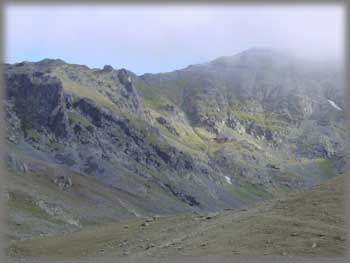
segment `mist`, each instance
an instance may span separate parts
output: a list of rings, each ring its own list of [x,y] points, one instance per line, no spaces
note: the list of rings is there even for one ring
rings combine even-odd
[[[133,5],[59,6],[12,5],[8,4],[5,9],[5,54],[7,64],[23,61],[36,61],[46,58],[59,58],[71,63],[83,64],[88,66],[102,68],[106,63],[116,68],[126,68],[138,74],[172,71],[193,64],[206,62],[221,56],[229,56],[253,47],[271,48],[303,58],[323,61],[328,60],[340,60],[344,54],[344,8],[340,5],[260,5],[213,5],[207,6],[203,5],[163,6],[154,4],[150,6]]]

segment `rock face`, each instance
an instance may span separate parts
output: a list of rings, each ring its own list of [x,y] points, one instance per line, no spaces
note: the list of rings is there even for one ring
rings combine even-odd
[[[14,74],[5,80],[7,80],[6,84],[8,88],[7,93],[8,99],[13,101],[15,110],[17,115],[21,120],[21,127],[26,137],[28,130],[33,129],[40,131],[44,128],[53,133],[58,137],[67,137],[67,126],[68,120],[63,101],[63,89],[62,84],[58,78],[45,75],[40,72],[35,72],[31,73]]]
[[[315,65],[307,64],[271,50],[251,49],[234,56],[220,58],[209,63],[192,66],[174,73],[170,73],[151,77],[145,74],[144,78],[153,85],[157,85],[159,78],[169,78],[178,83],[176,89],[182,89],[183,99],[183,108],[193,121],[206,126],[212,131],[217,131],[215,124],[227,119],[232,110],[255,113],[268,112],[278,114],[281,119],[296,124],[318,111],[322,105],[326,103],[330,95],[329,88],[329,80],[332,79],[333,96],[337,98],[336,103],[344,104],[341,98],[341,70],[332,70],[327,72]]]
[[[82,98],[73,103],[73,107],[77,110],[83,115],[87,117],[92,123],[94,126],[98,127],[102,127],[103,114],[101,109],[92,100],[84,98]]]
[[[71,65],[59,60],[45,60],[35,63],[26,62],[5,66],[7,97],[5,103],[7,122],[7,143],[20,153],[48,165],[56,165],[95,180],[124,196],[118,199],[129,215],[152,214],[191,211],[215,211],[232,207],[241,207],[273,196],[276,191],[299,189],[342,172],[342,158],[346,140],[343,113],[328,103],[329,98],[342,108],[340,74],[337,70],[304,64],[266,50],[250,50],[231,57],[221,58],[206,64],[192,66],[175,72],[138,76],[124,69],[117,70],[107,65],[101,70],[79,65]],[[81,190],[72,176],[61,172],[50,179],[62,194]],[[28,169],[13,157],[8,160],[9,168],[24,172]],[[106,197],[98,197],[94,202],[106,203]]]

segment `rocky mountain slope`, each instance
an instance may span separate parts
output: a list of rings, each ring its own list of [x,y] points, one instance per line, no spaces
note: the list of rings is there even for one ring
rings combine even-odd
[[[8,200],[12,230],[7,235],[12,239],[23,239],[72,231],[84,227],[123,219],[161,214],[194,213],[219,211],[228,208],[243,208],[279,195],[313,185],[342,173],[344,168],[344,152],[346,140],[342,94],[342,70],[335,65],[318,65],[269,50],[251,49],[233,56],[220,58],[211,62],[168,73],[137,75],[125,69],[116,70],[109,66],[97,70],[80,65],[68,64],[61,60],[46,59],[38,62],[23,62],[5,66],[7,135]]]

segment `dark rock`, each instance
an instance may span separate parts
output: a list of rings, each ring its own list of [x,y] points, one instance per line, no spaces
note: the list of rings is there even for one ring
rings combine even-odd
[[[175,109],[174,105],[166,104],[164,107],[165,110],[170,112],[174,112],[175,110]]]
[[[216,118],[218,117],[214,116],[203,116],[202,118],[201,116],[199,120],[205,128],[210,132],[216,134],[217,136],[220,132],[218,125],[218,124],[222,121]]]
[[[269,141],[273,140],[274,137],[272,132],[271,131],[271,130],[264,128],[258,125],[253,122],[251,122],[249,126],[246,128],[246,132],[251,135],[257,137],[262,137]]]
[[[175,128],[163,117],[160,117],[156,118],[157,122],[167,128],[169,132],[177,136],[179,136],[179,134]]]
[[[162,149],[157,145],[153,145],[153,149],[155,150],[157,154],[165,163],[169,165],[173,168],[179,171],[190,170],[190,171],[194,169],[193,164],[193,160],[190,155],[185,154],[179,151],[174,147],[169,147],[166,149]]]
[[[130,94],[134,92],[133,84],[132,83],[130,74],[124,69],[120,69],[118,73],[118,76],[120,83],[124,85],[126,92],[121,94],[125,96],[123,97],[129,97]]]
[[[147,250],[156,246],[155,245],[154,243],[151,243],[147,245],[145,249]]]
[[[156,215],[154,216],[153,217],[154,222],[155,221],[160,219],[160,215]]]
[[[211,213],[206,216],[206,218],[207,220],[212,219],[218,216],[220,214],[216,212],[217,213]]]
[[[102,127],[103,121],[103,115],[102,111],[96,104],[96,103],[91,100],[86,98],[83,98],[73,103],[74,108],[78,109],[83,115],[89,118],[94,125],[98,127]]]
[[[60,162],[62,164],[64,164],[68,166],[72,166],[76,164],[76,163],[73,158],[72,159],[70,155],[59,154],[56,154],[55,156],[56,160]]]
[[[45,128],[54,133],[58,137],[67,137],[68,133],[68,118],[64,101],[63,90],[62,84],[60,80],[54,77],[47,75],[34,76],[34,74],[13,74],[6,79],[7,91],[8,99],[13,99],[17,116],[21,119],[21,125],[25,136],[30,129],[40,130]]]
[[[163,125],[167,124],[168,123],[166,119],[163,117],[159,117],[155,119],[159,122],[157,123],[159,123]]]
[[[66,107],[68,110],[72,109],[74,98],[73,100],[73,96],[66,94],[64,95],[66,106]]]
[[[272,169],[276,169],[279,170],[280,168],[280,167],[274,164],[268,164],[265,166]]]
[[[77,123],[74,127],[74,132],[75,134],[79,134],[82,130],[82,127],[78,124]]]
[[[90,174],[94,173],[99,170],[99,166],[97,162],[93,160],[95,159],[91,157],[89,158],[87,158],[87,162],[85,164],[84,172],[88,174]]]
[[[229,138],[225,137],[215,137],[213,140],[218,143],[224,143],[229,141]]]
[[[110,65],[105,65],[103,68],[103,72],[107,72],[106,73],[110,72],[114,70],[112,66]]]
[[[170,191],[170,192],[182,201],[186,203],[191,206],[200,206],[201,204],[192,196],[185,193],[179,191],[174,188],[176,187],[169,185],[171,184],[165,184],[165,185]]]
[[[70,189],[73,185],[72,181],[70,177],[66,175],[59,175],[55,177],[54,178],[53,182],[62,190],[66,190]]]

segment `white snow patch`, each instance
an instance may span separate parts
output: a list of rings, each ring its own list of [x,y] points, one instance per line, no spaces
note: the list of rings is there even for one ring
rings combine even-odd
[[[342,107],[341,109],[334,101],[328,99],[328,101],[332,107],[333,107],[338,110],[342,111]]]
[[[228,176],[224,176],[227,182],[227,183],[232,184],[231,180]]]

